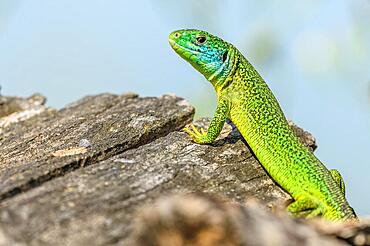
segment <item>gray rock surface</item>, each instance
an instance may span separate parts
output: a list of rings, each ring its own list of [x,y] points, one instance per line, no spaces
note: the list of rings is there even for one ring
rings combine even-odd
[[[28,120],[12,124],[2,128],[2,133],[0,139],[0,194],[0,200],[5,199],[23,191],[27,190],[55,177],[61,176],[82,166],[86,166],[108,158],[131,148],[142,145],[168,133],[182,128],[185,124],[190,122],[194,111],[192,107],[183,103],[183,100],[172,96],[164,96],[160,98],[140,98],[136,95],[129,94],[120,96],[107,94],[87,97],[59,111],[48,110]],[[92,144],[88,147],[80,146],[80,140],[85,139]]]
[[[167,95],[157,98],[141,98],[134,94],[113,95],[109,94],[86,97],[58,111],[44,106],[43,111],[31,117],[0,126],[0,245],[131,245],[133,226],[143,206],[150,207],[158,198],[167,195],[199,192],[221,197],[225,202],[243,205],[257,199],[267,211],[277,210],[290,200],[290,196],[273,182],[258,162],[238,132],[232,124],[226,124],[219,139],[212,145],[195,145],[180,129],[191,122],[195,110],[181,98]],[[298,222],[287,217],[283,220],[275,219],[272,228],[282,238],[291,237],[287,230],[276,229],[290,222],[293,227]],[[306,145],[314,149],[316,145],[313,136],[292,124],[293,129]],[[255,228],[259,222],[269,223],[269,211],[262,217],[256,211]],[[209,120],[204,119],[197,122],[198,127],[207,127]],[[11,115],[27,111],[30,108],[14,112],[0,118],[0,122]],[[306,226],[311,234],[320,237],[311,227]],[[321,232],[322,234],[339,235],[334,233]]]
[[[132,244],[136,246],[143,245],[153,246],[158,245],[234,245],[278,245],[293,246],[297,245],[316,246],[333,246],[346,245],[346,242],[340,242],[328,236],[323,236],[302,221],[297,220],[293,220],[285,214],[278,216],[269,214],[264,211],[256,204],[250,204],[247,207],[236,204],[226,204],[212,197],[199,194],[193,195],[181,195],[171,196],[158,200],[156,203],[149,205],[139,213],[135,221]]]

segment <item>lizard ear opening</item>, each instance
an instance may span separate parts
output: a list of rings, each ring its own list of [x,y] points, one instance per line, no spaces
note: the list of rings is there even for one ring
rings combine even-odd
[[[222,56],[222,61],[225,62],[227,60],[228,52],[229,51],[225,51]]]

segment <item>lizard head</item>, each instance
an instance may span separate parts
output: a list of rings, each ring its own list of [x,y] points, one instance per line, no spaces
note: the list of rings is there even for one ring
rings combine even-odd
[[[213,84],[217,83],[225,79],[230,72],[233,64],[233,59],[234,49],[232,45],[215,36],[204,31],[189,29],[185,29],[183,30],[179,30],[172,32],[169,36],[169,40],[170,44],[177,54],[187,61],[197,70],[201,73]]]

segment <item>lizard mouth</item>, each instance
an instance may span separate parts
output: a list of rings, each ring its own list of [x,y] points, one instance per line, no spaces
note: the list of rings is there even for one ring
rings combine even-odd
[[[196,50],[193,50],[178,44],[176,41],[170,38],[169,41],[170,44],[173,49],[178,53],[186,53],[186,52],[196,55],[202,53]]]

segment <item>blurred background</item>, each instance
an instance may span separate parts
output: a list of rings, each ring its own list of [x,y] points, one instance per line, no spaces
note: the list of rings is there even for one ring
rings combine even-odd
[[[319,147],[316,154],[328,167],[339,169],[345,179],[348,199],[359,215],[370,215],[370,102],[370,0],[320,0],[285,1],[271,0],[267,1],[219,0],[145,0],[128,1],[100,0],[0,0],[0,77],[1,93],[5,95],[28,96],[37,91],[48,97],[48,105],[59,108],[86,95],[106,92],[121,93],[129,91],[136,92],[143,96],[157,96],[167,93],[175,93],[191,102],[197,109],[196,117],[211,116],[216,106],[216,96],[210,84],[189,65],[174,53],[168,44],[168,35],[171,31],[182,28],[192,28],[203,29],[222,37],[237,46],[263,76],[277,97],[287,117],[315,135]]]

